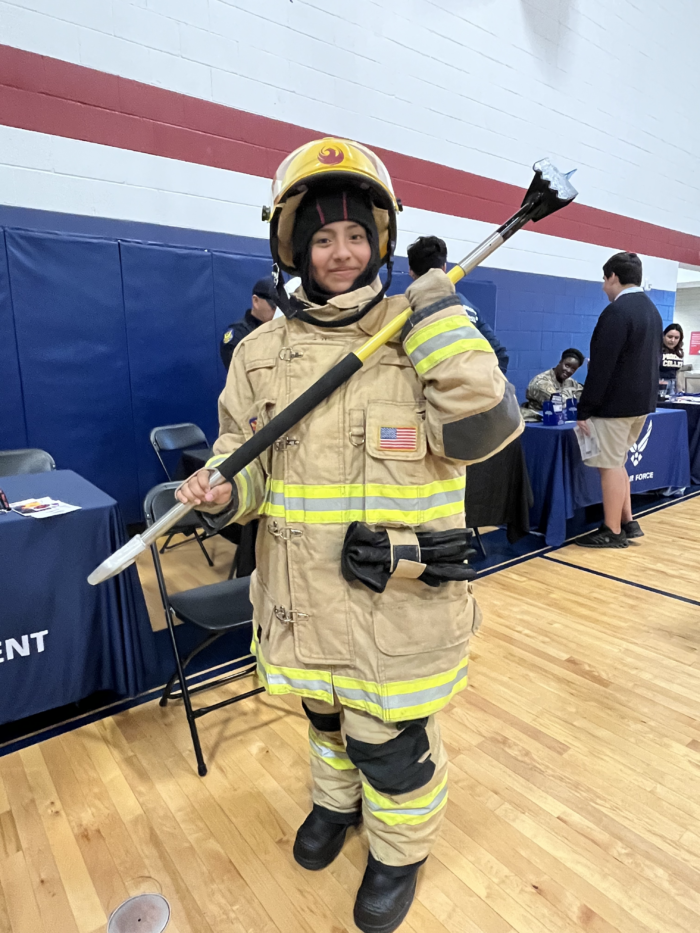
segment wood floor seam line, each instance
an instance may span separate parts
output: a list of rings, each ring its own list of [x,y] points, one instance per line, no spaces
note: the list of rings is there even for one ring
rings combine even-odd
[[[547,555],[541,555],[542,559],[598,576],[634,587],[666,597],[700,607],[700,601],[666,591],[630,580],[576,564]]]

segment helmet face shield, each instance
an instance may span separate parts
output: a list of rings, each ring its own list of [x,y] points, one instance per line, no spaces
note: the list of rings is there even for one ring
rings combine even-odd
[[[267,215],[271,221],[270,242],[273,259],[281,269],[290,274],[298,274],[293,261],[292,240],[296,211],[305,194],[316,187],[323,188],[349,186],[357,186],[369,192],[373,204],[379,237],[380,256],[384,262],[391,255],[396,238],[396,212],[401,209],[395,197],[389,173],[380,158],[365,146],[350,140],[330,137],[303,145],[286,157],[277,169],[272,185],[272,208]]]

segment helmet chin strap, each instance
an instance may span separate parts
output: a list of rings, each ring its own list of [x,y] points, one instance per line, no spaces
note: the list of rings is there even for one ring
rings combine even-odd
[[[336,319],[322,320],[316,318],[307,311],[305,305],[296,298],[288,296],[284,287],[282,274],[277,264],[273,268],[273,280],[276,285],[279,307],[288,319],[296,318],[306,323],[323,328],[334,328],[343,327],[357,322],[367,315],[385,296],[391,284],[393,269],[393,244],[390,245],[386,262],[387,274],[386,280],[379,292],[361,309],[351,315]]]

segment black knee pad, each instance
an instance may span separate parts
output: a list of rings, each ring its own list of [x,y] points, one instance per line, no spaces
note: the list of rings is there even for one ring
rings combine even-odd
[[[328,714],[323,714],[311,711],[302,700],[302,706],[307,717],[314,728],[319,732],[336,732],[340,731],[340,713],[336,712]]]
[[[429,750],[429,743],[425,727],[428,719],[423,719],[401,724],[401,734],[385,743],[381,744],[364,743],[347,735],[346,742],[346,749],[351,762],[361,771],[370,785],[379,792],[394,796],[410,792],[426,785],[434,777],[435,765],[429,755],[425,757]]]

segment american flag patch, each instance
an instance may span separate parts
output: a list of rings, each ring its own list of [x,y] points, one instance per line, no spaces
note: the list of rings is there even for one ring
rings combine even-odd
[[[254,418],[249,419],[249,424],[251,428],[253,433],[255,433],[257,429],[257,425],[258,419],[257,417],[252,417]]]
[[[414,427],[380,427],[379,438],[379,449],[386,450],[417,450],[417,429]]]

